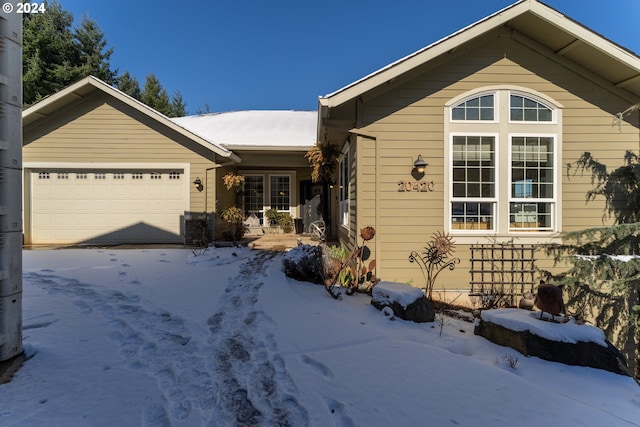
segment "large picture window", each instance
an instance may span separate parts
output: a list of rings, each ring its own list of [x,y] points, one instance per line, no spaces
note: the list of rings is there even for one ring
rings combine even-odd
[[[554,138],[546,136],[511,136],[511,180],[509,212],[510,217],[509,224],[509,231],[553,231],[554,185],[555,181],[554,154]]]
[[[453,229],[493,230],[494,226],[495,196],[496,192],[495,171],[495,136],[474,136],[454,135],[453,139],[452,154],[452,200],[451,207],[452,211],[451,224]]]
[[[447,124],[449,163],[447,172],[448,182],[448,201],[449,229],[454,234],[476,234],[485,233],[502,234],[558,231],[558,196],[559,175],[558,140],[561,130],[559,111],[552,103],[520,90],[516,91],[500,88],[460,98],[449,103],[445,114],[450,118]]]

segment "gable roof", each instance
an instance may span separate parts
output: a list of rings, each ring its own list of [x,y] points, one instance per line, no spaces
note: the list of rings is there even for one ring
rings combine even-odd
[[[631,103],[635,103],[640,95],[640,58],[634,53],[612,42],[554,9],[536,0],[521,0],[428,46],[368,75],[357,81],[319,99],[321,113],[320,117],[326,116],[326,110],[354,99],[370,90],[392,81],[403,74],[455,49],[465,43],[490,31],[505,27],[511,30],[513,38],[547,55],[569,67],[577,67],[590,73],[588,77],[603,86],[624,95]]]
[[[213,142],[198,135],[174,122],[166,116],[152,108],[97,78],[93,76],[89,76],[45,98],[22,112],[23,127],[29,125],[39,120],[44,119],[70,104],[77,102],[97,91],[101,91],[115,98],[150,118],[166,128],[176,132],[204,147],[220,157],[239,162],[240,158],[231,151]]]
[[[256,110],[249,110],[207,114],[175,118],[172,121],[190,130],[231,150],[306,151],[316,144],[317,124],[317,111]]]

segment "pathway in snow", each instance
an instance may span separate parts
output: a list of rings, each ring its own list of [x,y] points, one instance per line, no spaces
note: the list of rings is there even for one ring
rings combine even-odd
[[[258,306],[259,289],[264,285],[265,272],[265,263],[274,256],[267,252],[259,252],[254,258],[240,266],[240,275],[231,279],[220,302],[218,310],[208,321],[210,333],[210,343],[213,351],[208,361],[209,365],[214,367],[219,377],[221,420],[223,425],[228,425],[303,426],[308,424],[308,413],[295,398],[297,392],[293,383],[286,371],[283,360],[278,353],[275,340],[268,327],[271,321]]]
[[[266,264],[274,255],[266,252],[258,252],[240,266],[240,274],[230,280],[214,314],[208,319],[209,337],[197,339],[201,334],[193,331],[185,320],[166,311],[151,307],[134,294],[110,290],[57,275],[51,270],[25,273],[24,280],[41,286],[51,293],[68,295],[75,299],[73,303],[84,314],[100,313],[110,325],[109,339],[119,345],[121,355],[127,360],[129,368],[140,370],[156,378],[167,402],[150,404],[144,409],[142,423],[146,426],[172,426],[172,419],[180,424],[199,421],[206,425],[281,426],[308,426],[308,414],[295,397],[297,391],[285,368],[269,326],[271,321],[260,308],[258,303],[259,291],[264,284]]]

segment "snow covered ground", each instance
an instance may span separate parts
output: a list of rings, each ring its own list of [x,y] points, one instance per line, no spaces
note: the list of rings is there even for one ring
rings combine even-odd
[[[289,280],[282,272],[282,255],[234,248],[211,249],[197,257],[188,249],[115,250],[104,249],[24,251],[23,297],[24,348],[29,358],[9,384],[0,385],[0,426],[230,426],[234,425],[347,426],[537,426],[544,425],[607,427],[640,425],[640,387],[630,378],[595,369],[562,365],[528,357],[474,335],[472,324],[449,318],[426,325],[389,319],[370,305],[370,297],[359,295],[334,301],[321,286]]]

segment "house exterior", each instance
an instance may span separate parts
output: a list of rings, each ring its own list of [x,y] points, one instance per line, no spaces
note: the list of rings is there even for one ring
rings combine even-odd
[[[368,244],[377,263],[377,276],[383,279],[425,285],[419,266],[409,261],[411,250],[422,251],[435,233],[448,233],[456,244],[453,256],[460,259],[454,270],[442,272],[434,290],[487,292],[482,286],[501,282],[537,284],[536,268],[553,268],[553,264],[539,248],[545,244],[560,242],[560,233],[608,224],[602,200],[586,202],[586,192],[592,188],[591,176],[567,169],[586,151],[613,169],[623,164],[625,150],[638,150],[640,122],[638,112],[626,116],[620,127],[612,127],[612,117],[640,101],[640,57],[536,0],[522,0],[318,100],[318,144],[335,143],[343,150],[335,182],[339,183],[332,195],[333,234],[349,246],[360,244],[359,229],[372,225],[378,233]],[[422,173],[419,169],[419,158],[428,164]],[[508,277],[498,275],[506,271],[514,272]]]
[[[185,225],[188,219],[202,219],[208,222],[209,238],[213,238],[217,214],[223,209],[243,201],[223,186],[222,178],[229,170],[243,163],[251,174],[277,179],[279,193],[287,193],[274,202],[297,218],[300,212],[297,188],[309,175],[300,169],[305,160],[302,146],[315,144],[316,113],[308,113],[306,135],[312,135],[297,146],[288,141],[288,148],[268,146],[263,151],[260,131],[245,129],[245,140],[223,138],[232,148],[214,141],[217,136],[224,136],[224,131],[212,136],[212,129],[187,129],[180,120],[172,120],[96,78],[88,77],[43,100],[23,112],[23,128],[24,204],[23,215],[24,243],[33,245],[48,244],[181,243],[185,241]],[[236,128],[247,115],[238,113],[235,120]],[[278,120],[276,112],[266,120]],[[198,119],[185,118],[189,125]],[[242,159],[235,151],[242,152]]]
[[[242,159],[240,163],[227,164],[218,170],[218,176],[223,177],[230,172],[244,177],[244,186],[229,190],[223,184],[222,179],[218,179],[217,208],[221,210],[235,205],[244,209],[249,230],[252,234],[262,233],[269,221],[264,214],[269,209],[274,208],[300,220],[299,226],[306,230],[310,223],[322,216],[319,194],[324,194],[324,186],[311,183],[311,171],[305,153],[316,144],[317,116],[316,111],[279,111],[273,110],[261,111],[249,110],[197,115],[171,119],[177,124],[209,139],[232,151]]]

